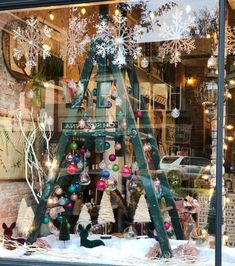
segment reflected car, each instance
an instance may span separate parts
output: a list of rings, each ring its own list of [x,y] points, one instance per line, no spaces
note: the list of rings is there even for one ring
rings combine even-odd
[[[203,157],[181,156],[164,156],[160,161],[160,168],[162,171],[163,169],[166,174],[169,180],[174,179],[175,179],[177,176],[179,180],[184,181],[188,181],[191,185],[196,178],[200,178],[207,179],[211,177],[210,168],[211,170],[211,161],[208,159]]]

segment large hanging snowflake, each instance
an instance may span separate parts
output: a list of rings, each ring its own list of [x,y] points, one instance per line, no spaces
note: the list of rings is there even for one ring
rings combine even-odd
[[[160,45],[159,50],[159,56],[163,58],[167,55],[170,55],[170,63],[174,63],[176,67],[178,63],[181,62],[181,52],[185,52],[188,54],[195,49],[195,40],[190,35],[190,28],[194,23],[194,19],[189,16],[183,19],[183,11],[179,10],[177,7],[172,15],[172,20],[168,25],[164,23],[160,29],[160,35],[166,40]]]
[[[234,56],[235,54],[235,27],[227,27],[226,30],[225,39],[225,43],[226,53],[229,55],[233,54]]]
[[[62,44],[63,46],[60,51],[61,55],[63,59],[67,58],[68,65],[75,65],[76,63],[77,56],[81,55],[86,51],[86,47],[89,42],[90,44],[90,38],[87,34],[87,26],[88,22],[86,18],[82,18],[79,14],[78,16],[72,16],[69,20],[69,25],[68,32],[65,32],[62,36]]]
[[[19,27],[15,30],[13,30],[13,37],[17,42],[17,48],[14,48],[13,52],[13,56],[18,60],[20,60],[24,55],[26,59],[26,66],[31,67],[35,67],[37,64],[38,55],[41,55],[44,59],[49,56],[50,56],[50,49],[45,43],[46,34],[50,32],[51,34],[51,30],[49,30],[48,26],[46,29],[46,33],[44,32],[44,27],[40,28],[38,24],[38,20],[36,18],[30,17],[32,18],[26,20],[26,24],[25,28]]]
[[[96,45],[96,55],[104,57],[107,55],[112,55],[113,59],[113,64],[117,65],[120,67],[126,64],[126,59],[127,55],[131,56],[135,59],[142,54],[141,51],[141,47],[139,47],[137,41],[141,36],[143,32],[141,27],[137,25],[133,27],[127,27],[127,18],[119,14],[119,15],[113,17],[113,25],[109,27],[107,20],[103,19],[96,27],[97,28],[96,35],[97,44]]]

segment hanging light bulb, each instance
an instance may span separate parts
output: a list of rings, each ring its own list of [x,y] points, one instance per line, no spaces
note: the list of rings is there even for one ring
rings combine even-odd
[[[53,21],[55,17],[52,11],[50,11],[48,12],[50,20]]]

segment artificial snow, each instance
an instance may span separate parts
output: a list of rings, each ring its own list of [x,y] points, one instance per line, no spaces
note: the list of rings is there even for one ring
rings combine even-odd
[[[204,266],[215,266],[215,251],[205,246],[197,246],[199,252],[198,259],[192,261],[185,259],[175,257],[171,259],[149,259],[145,257],[149,250],[156,242],[155,240],[150,238],[132,239],[119,238],[114,236],[110,239],[102,239],[106,246],[101,246],[90,249],[84,247],[80,247],[80,238],[75,235],[71,235],[71,239],[68,241],[60,241],[53,235],[51,235],[46,237],[42,238],[48,242],[51,247],[50,249],[38,249],[29,256],[25,255],[27,248],[26,246],[18,248],[15,250],[10,251],[3,248],[3,246],[0,247],[0,257],[5,258],[10,258],[15,259],[15,258],[27,260],[28,259],[44,261],[59,261],[70,262],[91,263],[91,265],[101,264],[118,265],[167,265],[174,266],[183,265],[188,266],[192,264],[195,266],[203,265]],[[228,266],[235,265],[235,248],[223,247],[222,257],[223,255],[223,266]],[[186,243],[187,241],[170,240],[172,249],[176,248],[178,245]],[[100,235],[90,235],[89,240],[100,239]]]

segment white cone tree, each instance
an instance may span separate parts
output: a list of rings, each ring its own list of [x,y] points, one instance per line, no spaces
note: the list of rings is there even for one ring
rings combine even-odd
[[[139,199],[139,202],[138,202],[134,217],[134,222],[139,223],[146,223],[151,222],[151,220],[148,208],[147,202],[146,202],[144,194],[142,194]]]
[[[100,205],[100,207],[98,219],[98,224],[100,224],[115,223],[115,220],[113,211],[112,206],[110,200],[110,196],[104,190]]]
[[[81,210],[78,221],[77,222],[77,227],[80,223],[83,227],[85,227],[89,224],[91,223],[91,218],[87,208],[86,204],[84,204]]]

